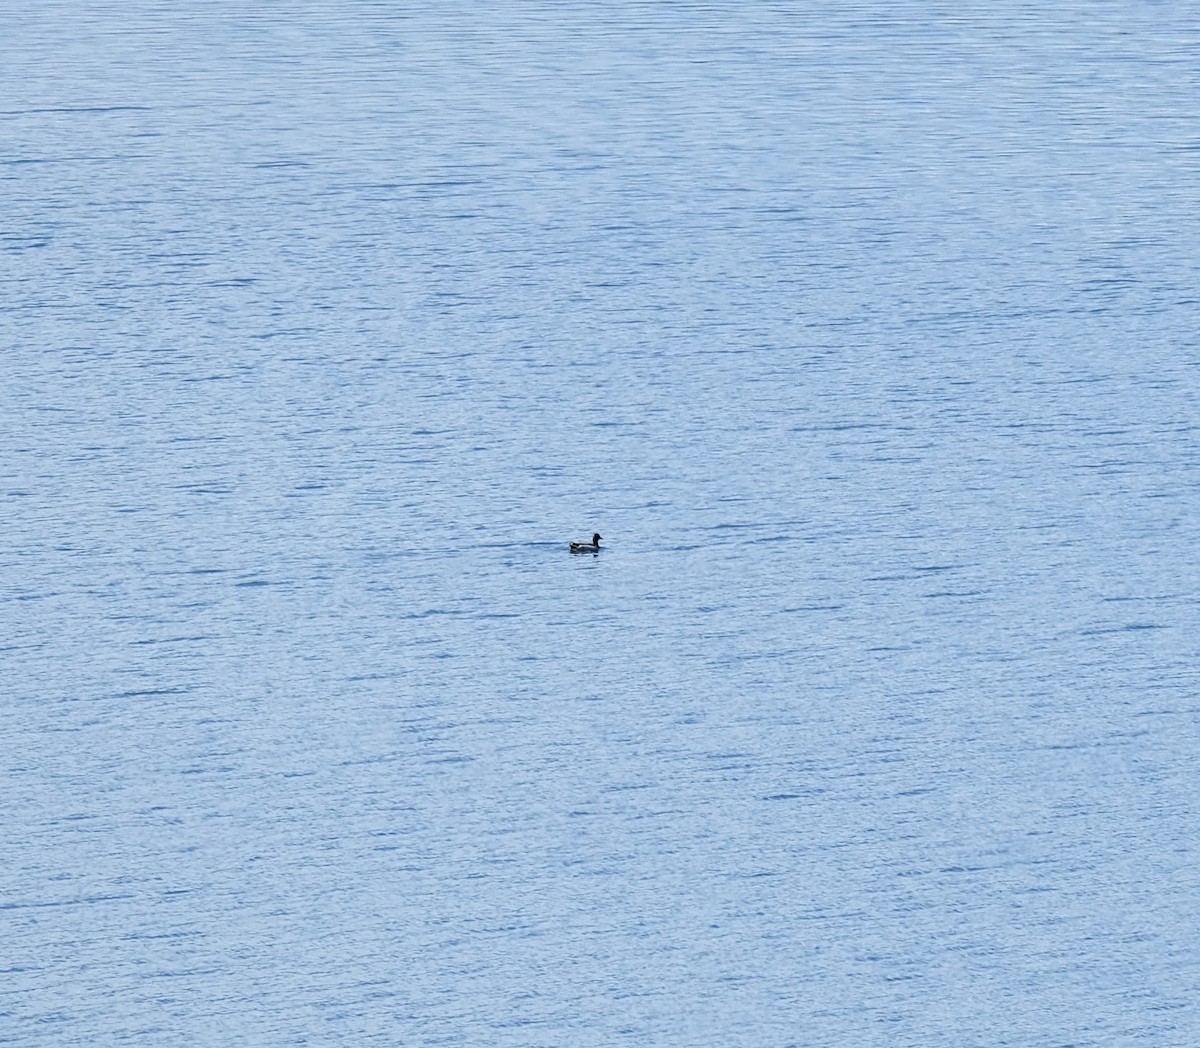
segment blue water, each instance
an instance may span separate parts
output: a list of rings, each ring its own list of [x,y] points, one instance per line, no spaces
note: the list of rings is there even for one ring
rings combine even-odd
[[[9,0],[0,22],[0,827],[0,1044],[28,1046],[914,1046],[1193,1046],[1200,1042],[1198,695],[1200,147],[1200,15],[1186,4],[1066,3],[458,3]],[[567,541],[603,533],[600,556],[570,557]]]

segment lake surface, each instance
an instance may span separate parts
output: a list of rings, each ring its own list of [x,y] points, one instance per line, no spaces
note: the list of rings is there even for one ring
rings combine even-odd
[[[277,3],[10,0],[0,21],[0,760],[0,1044],[27,1046],[914,1046],[1192,1046],[1200,1042],[1199,485],[1200,15],[1186,4],[1010,3]],[[569,556],[567,541],[603,533],[601,556]]]

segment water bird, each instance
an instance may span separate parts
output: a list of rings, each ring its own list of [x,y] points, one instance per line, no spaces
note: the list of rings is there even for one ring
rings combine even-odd
[[[583,541],[579,542],[570,542],[569,549],[571,553],[598,553],[600,549],[600,543],[602,536],[598,533],[594,533],[590,542]]]

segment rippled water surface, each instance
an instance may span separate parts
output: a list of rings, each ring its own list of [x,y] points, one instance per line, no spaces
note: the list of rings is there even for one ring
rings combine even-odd
[[[1101,3],[385,3],[10,0],[0,18],[0,811],[0,1045],[914,1046],[1192,1046],[1200,1042],[1197,736],[1200,128],[1200,20],[1188,5]],[[603,533],[600,556],[570,556],[567,540]]]

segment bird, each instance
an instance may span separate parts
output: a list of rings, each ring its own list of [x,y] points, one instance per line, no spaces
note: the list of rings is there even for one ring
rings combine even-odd
[[[598,553],[600,549],[601,534],[594,533],[590,542],[583,541],[579,542],[570,542],[569,549],[571,553]]]

